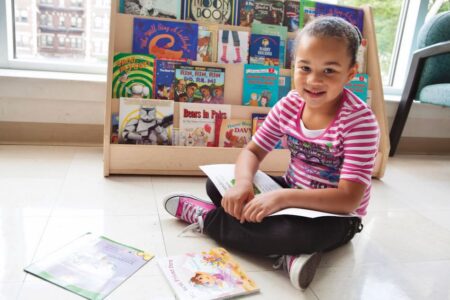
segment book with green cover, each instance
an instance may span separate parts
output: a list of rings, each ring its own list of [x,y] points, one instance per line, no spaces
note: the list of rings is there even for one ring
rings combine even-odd
[[[24,271],[47,281],[88,299],[103,299],[150,260],[154,256],[141,250],[111,240],[103,236],[97,236],[91,233],[86,233],[62,248],[51,254],[33,263],[25,268]]]
[[[112,90],[112,98],[129,97],[136,97],[150,99],[154,97],[154,69],[155,59],[153,55],[143,54],[121,53],[114,54],[113,63]]]

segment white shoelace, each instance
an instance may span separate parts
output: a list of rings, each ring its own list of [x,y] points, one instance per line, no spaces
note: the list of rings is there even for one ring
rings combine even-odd
[[[197,217],[197,221],[189,225],[182,230],[178,235],[178,237],[182,236],[184,233],[189,231],[196,232],[203,234],[203,230],[204,226],[203,218],[201,215]]]

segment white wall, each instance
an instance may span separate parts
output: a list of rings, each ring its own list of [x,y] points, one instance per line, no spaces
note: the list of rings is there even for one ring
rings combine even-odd
[[[9,122],[32,122],[55,123],[84,124],[103,124],[106,92],[105,76],[81,75],[54,73],[5,70],[0,70],[0,121]],[[416,137],[450,138],[450,108],[436,106],[418,103],[414,103],[404,131],[403,136]],[[390,124],[395,114],[399,102],[387,100],[386,105],[387,114]]]

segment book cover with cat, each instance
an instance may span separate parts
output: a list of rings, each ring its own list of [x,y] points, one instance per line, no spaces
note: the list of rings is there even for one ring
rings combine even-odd
[[[253,64],[248,64],[244,66],[244,79],[243,90],[242,105],[250,106],[273,107],[278,100],[279,80],[279,66],[269,66]]]
[[[248,61],[249,39],[250,33],[247,31],[242,31],[223,29],[219,29],[218,42],[217,46],[218,58],[218,63],[232,63],[230,64],[247,63]]]
[[[179,0],[120,0],[120,6],[119,12],[127,14],[137,15],[141,16],[154,17],[176,19],[180,19],[181,7]]]
[[[132,48],[133,53],[137,53],[152,54],[158,59],[196,60],[197,55],[198,33],[198,24],[172,21],[158,20],[139,18],[135,18],[133,25],[133,41]]]
[[[134,98],[120,98],[119,117],[119,143],[124,144],[159,145],[172,145],[174,105],[174,101],[168,100],[161,100]]]
[[[154,81],[154,56],[152,55],[125,53],[116,53],[113,58],[112,92],[112,98],[129,97],[137,97],[149,99],[153,97]]]
[[[174,100],[173,82],[175,77],[175,68],[181,65],[186,65],[186,62],[183,61],[159,59],[155,61],[155,89],[154,98],[157,99]]]
[[[207,104],[224,104],[225,72],[225,68],[192,66],[178,66],[175,70],[175,75],[173,91],[174,91],[174,100],[177,102],[193,102]]]
[[[181,15],[182,19],[186,20],[190,20],[202,23],[218,24],[235,25],[237,24],[238,14],[236,4],[236,0],[207,1],[196,0],[181,0]]]
[[[262,34],[252,34],[250,38],[249,61],[250,64],[258,64],[270,66],[279,66],[280,62],[279,58],[280,44],[280,37]]]

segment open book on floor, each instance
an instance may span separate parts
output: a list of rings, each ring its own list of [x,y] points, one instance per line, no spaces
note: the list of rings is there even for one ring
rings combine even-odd
[[[234,170],[235,164],[216,164],[212,165],[204,165],[199,167],[210,179],[215,185],[222,196],[224,195],[225,191],[232,187],[235,182]],[[269,176],[265,173],[259,170],[258,170],[254,178],[253,186],[255,194],[267,192],[283,188]],[[328,213],[319,211],[299,208],[287,208],[272,214],[269,216],[284,215],[294,215],[313,218],[329,216],[352,217],[350,214],[346,215]]]
[[[36,261],[23,270],[29,273],[81,296],[88,299],[103,299],[150,260],[154,256],[140,250],[111,240],[102,236],[97,236],[90,233],[86,233],[62,248],[40,260]]]
[[[195,299],[225,299],[248,294],[258,292],[259,290],[254,281],[247,276],[240,266],[231,256],[228,251],[223,248],[218,247],[199,253],[190,253],[162,258],[158,259],[159,266],[175,293],[177,298],[182,300]]]

